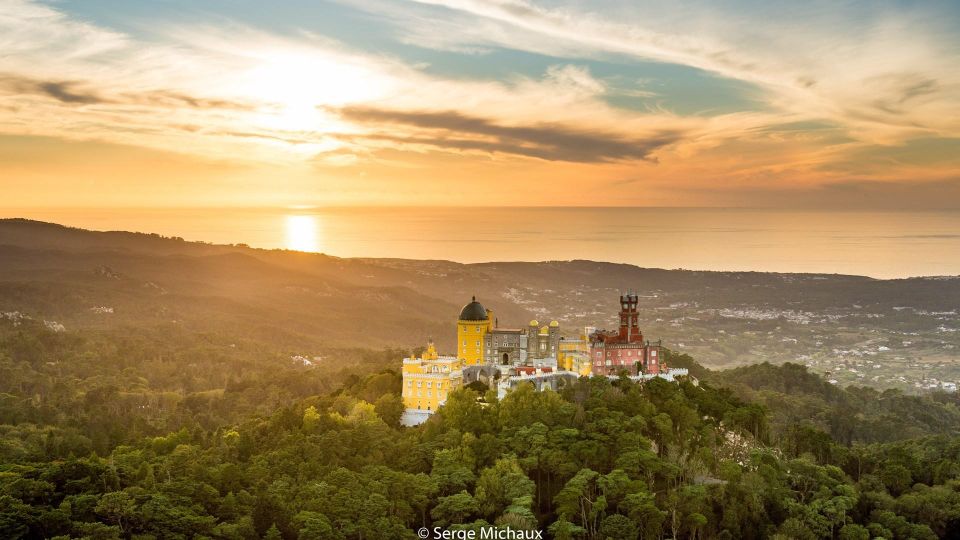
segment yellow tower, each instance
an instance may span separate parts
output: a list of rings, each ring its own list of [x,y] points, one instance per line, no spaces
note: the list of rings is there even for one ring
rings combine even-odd
[[[460,314],[457,329],[457,357],[463,360],[466,365],[475,365],[483,363],[484,357],[484,340],[487,333],[491,331],[492,324],[489,312],[478,302],[474,296],[471,302],[463,307]]]

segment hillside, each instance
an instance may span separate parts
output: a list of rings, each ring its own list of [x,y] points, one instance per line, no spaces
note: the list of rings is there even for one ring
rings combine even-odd
[[[335,347],[415,347],[433,336],[442,350],[453,348],[452,323],[459,307],[473,294],[495,311],[502,326],[518,326],[533,318],[560,321],[564,334],[573,335],[583,325],[614,326],[618,291],[631,288],[641,294],[641,323],[647,336],[695,356],[707,366],[724,367],[767,361],[801,363],[841,384],[852,383],[917,391],[960,380],[956,359],[960,345],[960,279],[934,278],[879,280],[856,276],[664,270],[582,260],[523,263],[460,264],[455,262],[390,259],[344,259],[324,255],[189,242],[147,234],[87,231],[25,220],[0,220],[0,312],[17,312],[62,324],[67,328],[100,328],[120,323],[181,325],[192,331],[234,331],[241,335],[262,335],[284,341],[292,353],[317,354]]]
[[[0,535],[6,538],[175,538],[364,540],[373,538],[412,540],[418,527],[476,530],[493,525],[543,533],[553,539],[690,538],[863,538],[918,539],[951,538],[960,533],[959,416],[955,404],[910,397],[910,404],[940,416],[946,423],[915,425],[916,440],[892,429],[869,432],[870,427],[897,421],[872,410],[853,410],[856,390],[841,390],[797,366],[752,366],[738,370],[745,385],[772,398],[824,402],[878,442],[866,446],[857,434],[845,445],[817,427],[817,422],[795,421],[742,397],[689,357],[672,357],[705,377],[701,384],[583,378],[556,394],[522,386],[501,400],[459,389],[428,423],[414,428],[400,428],[400,377],[390,370],[365,374],[363,365],[331,387],[318,370],[301,371],[296,377],[277,378],[268,371],[244,382],[229,382],[221,391],[145,401],[137,378],[157,384],[177,372],[157,363],[114,368],[115,358],[100,358],[102,367],[65,365],[69,380],[83,368],[94,379],[113,379],[112,391],[79,389],[72,403],[61,390],[24,401],[23,390],[41,388],[43,377],[24,376],[50,359],[81,353],[91,345],[25,320],[23,335],[34,335],[43,353],[9,336],[0,342],[6,377],[0,420]],[[231,416],[229,411],[250,406],[279,389],[276,383],[295,390],[257,413]],[[143,426],[151,426],[162,435],[144,436]]]
[[[809,331],[826,338],[849,328],[851,315],[816,318],[854,300],[870,312],[887,309],[901,317],[862,317],[863,333],[931,332],[925,324],[951,315],[918,315],[918,310],[945,310],[955,299],[955,280],[880,281],[857,277],[663,271],[584,261],[463,265],[449,262],[361,259],[190,243],[147,235],[80,231],[30,222],[0,222],[0,536],[12,538],[176,538],[365,540],[372,538],[411,539],[419,526],[480,528],[486,524],[544,530],[550,538],[946,538],[960,534],[959,410],[956,392],[915,394],[831,383],[815,370],[791,361],[710,370],[688,353],[698,332],[777,339]],[[400,428],[399,358],[432,334],[449,341],[460,298],[476,292],[508,322],[557,313],[567,326],[614,313],[617,287],[643,292],[649,326],[664,329],[669,364],[688,368],[700,385],[584,378],[558,392],[534,393],[524,386],[500,401],[465,390],[456,392],[432,420],[417,428]],[[914,310],[898,309],[898,295],[913,295]],[[780,309],[779,317],[730,316],[763,312]],[[788,347],[769,360],[790,360]]]

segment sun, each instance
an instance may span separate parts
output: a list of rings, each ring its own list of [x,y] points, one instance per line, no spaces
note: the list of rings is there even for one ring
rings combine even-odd
[[[318,238],[319,224],[315,216],[305,215],[286,215],[285,234],[285,240],[286,248],[291,250],[307,252],[319,252],[319,243]]]
[[[338,119],[327,109],[340,107],[350,102],[374,98],[383,87],[382,78],[360,65],[353,64],[346,59],[326,54],[282,51],[261,53],[259,63],[246,73],[240,87],[257,100],[270,105],[264,110],[261,119],[265,127],[294,131],[322,131],[332,128]]]

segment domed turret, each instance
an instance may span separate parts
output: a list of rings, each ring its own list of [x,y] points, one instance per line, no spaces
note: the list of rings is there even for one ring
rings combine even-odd
[[[539,327],[539,322],[536,320],[531,320],[529,324],[529,326],[534,327]]]
[[[554,320],[549,323],[550,328],[551,327],[555,327],[553,328],[559,327],[559,322],[555,320]]]
[[[483,321],[487,320],[487,310],[477,301],[474,295],[471,302],[465,305],[460,312],[459,320],[474,321]]]

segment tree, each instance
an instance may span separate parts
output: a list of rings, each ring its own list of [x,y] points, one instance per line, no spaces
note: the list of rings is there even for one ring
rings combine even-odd
[[[449,424],[450,428],[463,432],[471,432],[477,434],[488,432],[490,428],[490,423],[484,410],[477,400],[478,394],[470,389],[460,388],[449,393],[445,405],[438,410],[438,414]]]
[[[302,423],[302,428],[305,433],[313,433],[316,429],[322,418],[315,406],[312,405],[307,407],[303,414]]]
[[[528,496],[517,497],[505,510],[501,516],[495,522],[498,526],[518,530],[536,530],[537,526],[537,521],[536,517],[531,510],[533,503],[532,496]]]
[[[470,489],[476,480],[474,473],[463,464],[462,453],[451,449],[440,449],[434,455],[431,476],[436,483],[440,493],[447,495]]]
[[[838,534],[838,540],[870,540],[871,536],[866,527],[858,524],[847,524],[841,528]]]
[[[695,540],[704,527],[707,525],[708,521],[704,515],[698,512],[693,512],[686,517],[686,523],[689,530],[691,539]]]
[[[606,500],[600,493],[597,487],[597,480],[600,474],[590,469],[581,469],[576,475],[567,482],[554,499],[557,513],[573,517],[585,530],[588,538],[594,538],[597,533],[599,520],[607,508]]]
[[[126,526],[134,514],[135,510],[135,501],[125,492],[120,491],[105,493],[100,499],[95,509],[96,513],[102,516],[108,521],[116,525],[122,533],[126,532]]]
[[[910,470],[899,464],[888,464],[881,469],[881,477],[885,485],[892,495],[898,495],[910,487],[912,480]]]
[[[277,524],[272,524],[270,528],[266,532],[263,537],[263,540],[282,540],[282,536],[279,530],[276,525]]]
[[[625,540],[636,539],[638,534],[638,530],[635,524],[628,518],[619,514],[613,514],[604,518],[600,525],[598,538],[605,540]]]
[[[483,470],[478,480],[475,492],[481,515],[489,517],[497,516],[516,499],[526,496],[532,496],[535,488],[534,483],[521,469],[515,457],[511,456],[504,458],[498,459],[493,466]]]
[[[374,407],[376,412],[384,422],[391,427],[399,427],[401,418],[405,409],[402,399],[397,394],[391,393],[387,393],[376,399]]]
[[[333,528],[328,518],[323,513],[304,511],[297,514],[294,519],[294,523],[298,526],[298,540],[343,540],[343,535],[338,531]]]
[[[574,407],[563,399],[557,392],[549,391],[538,392],[531,384],[521,384],[507,394],[505,398],[499,403],[498,412],[498,418],[500,423],[505,429],[518,428],[529,426],[538,422],[548,426],[554,425],[562,419],[571,417]]]
[[[619,508],[636,524],[637,528],[644,538],[652,538],[659,537],[666,517],[666,513],[660,510],[656,505],[654,495],[648,492],[637,492],[627,494]]]
[[[464,523],[467,518],[476,514],[479,512],[479,507],[475,498],[465,491],[460,492],[460,493],[440,498],[431,512],[431,514],[437,526],[445,526]]]
[[[555,540],[573,540],[582,536],[587,530],[569,521],[568,520],[565,515],[561,515],[558,519],[548,527],[548,530]]]

